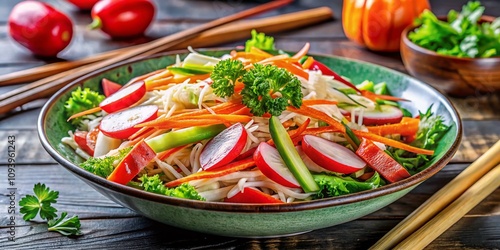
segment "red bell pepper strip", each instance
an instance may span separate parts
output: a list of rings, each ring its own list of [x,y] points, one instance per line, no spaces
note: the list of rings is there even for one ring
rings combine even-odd
[[[361,93],[361,92],[355,85],[344,79],[342,77],[332,70],[325,65],[320,62],[315,60],[311,65],[308,70],[321,71],[323,75],[333,76],[335,80],[339,81],[350,87],[355,90],[359,93]]]
[[[282,201],[262,192],[253,188],[247,187],[245,187],[242,192],[239,192],[235,195],[230,198],[227,198],[223,201],[227,202],[234,203],[241,203],[262,204],[276,204],[283,203]]]
[[[407,170],[399,164],[399,163],[378,147],[371,141],[364,138],[355,153],[362,158],[372,168],[376,171],[380,173],[386,180],[392,183],[407,178],[411,176]]]
[[[131,151],[125,156],[114,170],[107,178],[108,180],[125,185],[133,179],[151,160],[153,160],[156,154],[146,142],[142,141],[133,147]]]

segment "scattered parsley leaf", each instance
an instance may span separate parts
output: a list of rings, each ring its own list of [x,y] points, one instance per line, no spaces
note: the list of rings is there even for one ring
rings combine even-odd
[[[66,236],[75,235],[81,235],[80,227],[81,227],[80,221],[78,217],[79,216],[74,216],[67,218],[67,213],[63,212],[59,218],[50,220],[48,222],[48,231],[53,231],[58,232]]]
[[[36,196],[31,195],[27,195],[19,201],[20,209],[20,213],[24,214],[23,219],[27,221],[34,219],[39,213],[41,218],[49,220],[55,218],[56,216],[57,209],[53,208],[51,203],[55,203],[59,193],[58,191],[52,191],[44,185],[46,184],[36,183],[33,190]]]

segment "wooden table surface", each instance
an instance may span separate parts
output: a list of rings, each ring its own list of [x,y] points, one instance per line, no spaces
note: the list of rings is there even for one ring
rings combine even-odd
[[[0,249],[59,249],[63,248],[88,249],[167,249],[171,248],[200,249],[367,249],[393,227],[500,139],[500,107],[499,94],[490,93],[466,98],[451,98],[463,118],[464,136],[460,149],[448,166],[404,197],[379,211],[348,223],[291,237],[256,239],[229,238],[209,235],[178,229],[149,220],[105,198],[56,163],[43,149],[37,137],[36,122],[43,100],[33,103],[20,112],[15,112],[0,118],[0,221]],[[148,41],[257,5],[258,1],[209,1],[177,0],[157,1],[158,11],[155,22],[145,37],[130,40],[112,41],[100,32],[86,30],[86,24],[90,23],[89,13],[77,11],[66,2],[53,0],[49,2],[72,17],[75,24],[75,34],[71,46],[60,54],[60,59],[51,61],[77,59],[100,52]],[[378,64],[406,73],[399,54],[389,54],[375,53],[362,48],[347,40],[341,26],[341,1],[298,0],[286,7],[260,15],[269,16],[326,5],[332,8],[336,19],[318,25],[288,32],[274,34],[278,48],[294,51],[301,48],[305,42],[311,42],[311,52],[337,55]],[[57,204],[58,210],[77,215],[81,218],[83,237],[69,238],[48,231],[45,223],[23,221],[16,207],[15,241],[8,241],[10,217],[8,210],[10,198],[7,183],[7,142],[9,136],[16,136],[17,163],[15,175],[16,204],[22,196],[32,192],[33,184],[43,182],[53,189],[60,191],[60,197]],[[497,190],[430,245],[427,249],[500,249],[500,190]],[[36,58],[12,41],[7,34],[7,18],[12,8],[20,0],[1,0],[0,8],[0,75],[51,62]],[[435,13],[444,15],[450,8],[459,9],[466,0],[444,1],[435,0],[430,2]],[[482,2],[486,7],[486,14],[500,16],[500,5],[494,0]],[[0,87],[1,93],[20,86]],[[242,44],[241,41],[225,45],[232,46]]]

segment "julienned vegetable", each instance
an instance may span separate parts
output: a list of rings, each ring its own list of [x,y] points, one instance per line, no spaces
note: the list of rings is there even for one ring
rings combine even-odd
[[[249,52],[232,51],[222,59],[193,52],[175,64],[136,78],[135,83],[122,88],[99,103],[97,107],[73,114],[71,118],[80,117],[102,110],[103,118],[95,115],[63,142],[78,148],[76,152],[87,159],[90,139],[86,136],[97,132],[94,155],[99,157],[89,158],[82,167],[111,181],[165,195],[211,201],[251,203],[276,203],[300,201],[345,194],[373,188],[410,176],[405,168],[411,161],[413,170],[424,168],[434,151],[420,147],[431,147],[447,130],[442,118],[427,114],[421,114],[422,120],[402,116],[413,116],[402,109],[398,102],[407,100],[391,96],[385,83],[376,84],[368,81],[357,87],[306,54],[309,48],[308,44],[293,56],[250,46]],[[338,164],[342,168],[331,168]]]
[[[94,5],[92,9],[91,14],[93,21],[90,27],[93,29],[100,29],[113,38],[127,38],[142,35],[151,23],[154,17],[156,9],[154,3],[150,0],[101,0]]]
[[[486,22],[480,23],[478,22],[483,14],[485,8],[481,5],[479,1],[470,1],[462,7],[462,11],[459,13],[451,9],[445,21],[440,20],[430,11],[424,11],[416,21],[416,25],[421,25],[413,31],[409,33],[408,38],[413,42],[422,47],[435,51],[439,54],[460,57],[483,58],[496,56],[500,56],[500,19],[497,19],[491,23]]]
[[[73,34],[73,25],[70,19],[63,13],[46,3],[31,0],[29,1],[23,1],[17,4],[12,10],[9,16],[8,22],[9,26],[9,33],[12,38],[20,44],[30,50],[33,54],[48,57],[54,57],[70,44]]]
[[[305,165],[297,151],[286,130],[276,116],[271,116],[269,123],[269,128],[271,136],[275,144],[277,149],[286,165],[293,174],[305,192],[315,192],[319,190],[317,183],[313,179],[311,174]]]

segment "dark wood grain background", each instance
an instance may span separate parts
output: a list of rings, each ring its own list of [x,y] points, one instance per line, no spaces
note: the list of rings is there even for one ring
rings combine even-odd
[[[197,233],[167,226],[147,219],[106,199],[56,163],[44,150],[37,138],[36,127],[37,117],[44,99],[25,106],[22,112],[16,112],[0,118],[0,249],[61,249],[65,248],[82,249],[168,249],[172,248],[193,249],[367,249],[381,237],[434,193],[452,179],[500,138],[500,102],[498,93],[490,93],[466,98],[450,98],[463,117],[464,136],[462,145],[450,164],[439,173],[396,202],[372,214],[348,223],[291,237],[260,239],[245,239],[221,237]],[[111,40],[98,31],[88,31],[85,26],[90,23],[89,13],[78,11],[65,1],[47,1],[69,15],[75,22],[75,34],[71,45],[56,59],[48,60],[35,57],[12,41],[7,34],[7,17],[13,7],[19,0],[1,0],[0,5],[0,75],[56,61],[77,59],[101,52],[145,42],[257,5],[260,1],[229,0],[225,1],[157,0],[158,12],[154,23],[145,37],[119,41]],[[347,40],[341,27],[341,11],[342,1],[297,0],[292,4],[279,10],[272,11],[257,17],[272,16],[326,5],[333,9],[336,19],[311,27],[272,35],[276,38],[277,47],[292,51],[301,48],[305,42],[311,42],[311,52],[343,56],[382,65],[406,73],[398,53],[387,54],[371,52]],[[78,215],[81,219],[83,236],[75,238],[68,238],[55,233],[48,232],[45,223],[30,223],[22,221],[19,214],[16,220],[16,242],[7,239],[9,221],[7,187],[7,138],[13,134],[16,138],[17,158],[16,176],[17,200],[30,192],[35,183],[42,182],[61,192],[57,205],[59,210]],[[431,244],[427,249],[500,249],[500,191],[497,190],[456,224]],[[466,1],[449,1],[431,0],[431,5],[435,14],[446,14],[450,8],[459,9]],[[486,6],[486,15],[500,16],[500,2],[493,0],[481,2]],[[2,93],[18,86],[0,87]],[[245,42],[241,41],[220,46],[235,46]]]

